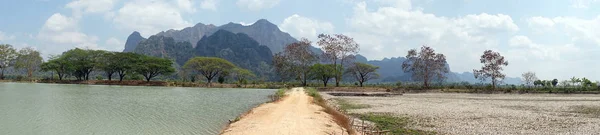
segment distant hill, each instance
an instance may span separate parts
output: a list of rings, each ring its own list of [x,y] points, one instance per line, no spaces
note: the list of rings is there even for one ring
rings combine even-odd
[[[224,30],[219,30],[210,36],[202,38],[197,44],[194,51],[196,56],[219,57],[227,60],[235,64],[240,67],[251,70],[255,73],[260,74],[266,74],[270,69],[270,65],[272,65],[272,60],[273,56],[271,50],[266,46],[261,45],[256,41],[247,35],[242,33],[237,34]]]
[[[139,32],[135,31],[132,34],[131,33],[127,39],[123,52],[133,52],[134,50],[141,41],[146,40],[145,38],[141,36]]]

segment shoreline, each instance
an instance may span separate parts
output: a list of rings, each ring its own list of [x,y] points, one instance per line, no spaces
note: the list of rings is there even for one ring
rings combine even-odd
[[[224,84],[216,83],[212,83],[210,87],[206,83],[192,82],[180,82],[158,81],[150,81],[150,82],[135,80],[136,81],[130,80],[126,80],[122,81],[114,80],[110,81],[106,80],[97,81],[97,80],[82,81],[70,80],[65,80],[61,81],[55,80],[38,80],[26,81],[4,80],[0,80],[0,83],[6,83],[10,82],[17,83],[31,83],[54,84],[64,84],[87,85],[105,85],[114,86],[137,86],[160,87],[180,87],[213,88],[230,88],[253,89],[277,89],[284,88],[284,85],[274,84],[252,84],[244,85],[232,84],[222,83]]]

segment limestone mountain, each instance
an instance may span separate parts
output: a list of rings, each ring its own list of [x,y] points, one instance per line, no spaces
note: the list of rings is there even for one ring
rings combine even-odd
[[[160,57],[174,59],[177,64],[182,65],[188,60],[194,56],[194,52],[193,49],[192,44],[186,41],[184,42],[176,42],[172,37],[156,36],[152,36],[147,39],[140,42],[137,46],[133,52],[150,56]]]
[[[132,34],[131,33],[127,39],[123,52],[130,52],[134,51],[134,50],[141,41],[145,40],[145,38],[141,36],[139,32],[135,31]]]
[[[173,29],[166,31],[161,32],[155,35],[159,36],[170,37],[171,37],[176,41],[181,42],[186,41],[190,43],[192,43],[192,47],[195,47],[197,42],[202,38],[202,37],[211,35],[216,31],[219,29],[215,26],[211,24],[210,25],[206,25],[202,23],[199,23],[192,27],[188,27],[181,30],[173,30]]]
[[[195,56],[217,57],[225,59],[231,62],[240,67],[251,70],[258,75],[265,77],[271,75],[270,70],[271,65],[273,56],[271,50],[267,46],[261,45],[256,41],[254,39],[243,33],[235,33],[224,30],[219,30],[210,36],[206,36],[201,39],[197,44],[195,48]]]

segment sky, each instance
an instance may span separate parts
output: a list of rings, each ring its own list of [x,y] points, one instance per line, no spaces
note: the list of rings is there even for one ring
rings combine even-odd
[[[366,1],[356,0],[0,0],[0,44],[11,44],[17,48],[30,47],[37,49],[45,56],[57,54],[76,47],[114,51],[123,50],[127,36],[137,30],[145,37],[171,29],[180,29],[193,26],[198,23],[220,25],[232,22],[248,25],[260,19],[266,19],[279,26],[282,31],[290,33],[295,38],[307,38],[315,42],[319,33],[349,35],[360,45],[360,53],[370,60],[380,60],[384,58],[405,56],[408,50],[425,45],[433,47],[437,52],[446,55],[452,72],[471,72],[482,67],[479,58],[485,50],[495,50],[504,56],[510,64],[503,71],[510,77],[520,77],[522,73],[530,71],[535,72],[538,78],[548,80],[556,78],[561,80],[573,77],[586,77],[592,80],[600,80],[600,0],[370,0]]]

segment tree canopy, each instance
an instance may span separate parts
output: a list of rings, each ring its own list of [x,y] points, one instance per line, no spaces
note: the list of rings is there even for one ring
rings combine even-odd
[[[207,82],[210,86],[211,81],[216,77],[221,74],[221,73],[230,71],[236,67],[235,65],[225,59],[213,57],[195,57],[186,62],[186,63],[183,68],[192,72],[196,72],[202,74],[207,80]]]
[[[13,66],[12,61],[14,61],[18,55],[17,54],[16,49],[14,49],[11,45],[7,44],[0,44],[0,71],[1,69],[0,76],[0,80],[4,79],[4,72],[8,67]]]
[[[441,80],[445,79],[444,74],[449,72],[449,69],[445,66],[447,63],[446,58],[443,54],[435,53],[434,49],[428,46],[422,46],[419,52],[415,49],[409,50],[407,56],[406,55],[407,60],[402,63],[402,69],[406,72],[412,72],[412,76],[414,80],[419,80],[423,81],[423,86],[428,89],[429,86],[429,82],[434,79],[438,79]]]
[[[507,66],[509,62],[505,60],[504,56],[497,52],[495,52],[491,50],[486,50],[482,56],[481,55],[480,62],[485,65],[479,70],[475,69],[473,70],[475,78],[482,80],[482,81],[488,79],[486,78],[490,78],[492,83],[492,88],[495,89],[497,84],[501,82],[505,77],[505,74],[502,73],[503,69],[502,65],[503,66]]]
[[[379,76],[380,75],[376,73],[376,70],[380,68],[369,64],[368,64],[357,62],[347,68],[346,73],[353,75],[353,76],[359,83],[361,88],[362,86],[363,88],[363,83],[369,80],[373,79],[377,79]]]

